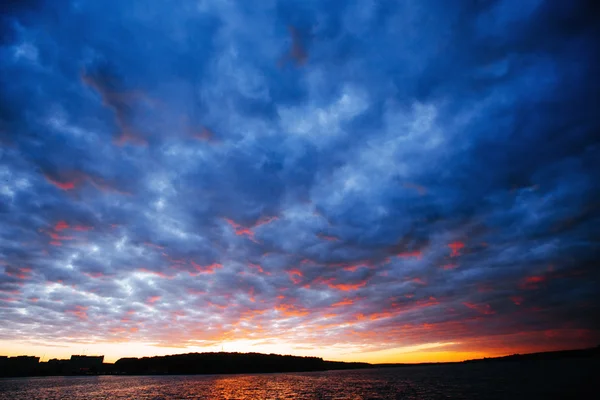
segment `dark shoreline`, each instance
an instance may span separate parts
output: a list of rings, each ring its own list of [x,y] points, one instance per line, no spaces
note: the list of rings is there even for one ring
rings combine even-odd
[[[593,348],[510,355],[506,356],[451,362],[409,363],[387,363],[377,364],[328,361],[315,357],[302,357],[271,354],[249,353],[193,353],[163,356],[136,358],[123,358],[114,363],[102,363],[103,357],[73,356],[71,360],[52,360],[40,363],[37,357],[0,357],[0,378],[13,377],[78,376],[101,376],[105,375],[126,376],[204,375],[266,374],[275,373],[292,373],[365,369],[478,364],[516,362],[545,361],[567,359],[600,359],[600,346]]]

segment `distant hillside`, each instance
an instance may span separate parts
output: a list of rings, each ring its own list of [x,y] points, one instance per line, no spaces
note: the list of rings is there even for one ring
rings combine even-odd
[[[515,354],[506,356],[471,360],[463,361],[466,363],[495,361],[514,361],[537,360],[550,360],[555,359],[578,358],[596,358],[600,357],[600,346],[598,346],[593,348],[557,351],[543,352],[524,354]]]
[[[560,359],[587,358],[600,358],[600,346],[592,348],[556,351],[521,354],[515,354],[506,356],[467,360],[455,362],[423,363],[397,363],[375,364],[374,367],[390,367],[413,366],[419,366],[445,364],[456,364],[479,363],[496,362],[519,361],[553,360]]]
[[[372,366],[366,363],[349,363],[328,361],[315,357],[301,357],[284,355],[251,353],[192,353],[176,355],[138,358],[123,358],[116,361],[114,365],[115,370],[125,374],[221,374],[244,373],[291,372],[310,371],[320,371],[336,369],[346,369],[367,368]]]

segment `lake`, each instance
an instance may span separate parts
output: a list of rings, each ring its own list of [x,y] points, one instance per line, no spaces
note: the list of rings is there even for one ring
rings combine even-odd
[[[597,399],[600,379],[595,371],[600,371],[600,360],[566,360],[447,365],[418,366],[361,370],[271,374],[171,376],[105,376],[10,378],[0,379],[0,399],[20,400],[45,399],[261,399],[456,399]]]

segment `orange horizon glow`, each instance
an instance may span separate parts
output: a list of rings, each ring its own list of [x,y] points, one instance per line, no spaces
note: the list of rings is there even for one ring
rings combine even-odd
[[[365,362],[373,364],[396,363],[422,363],[459,362],[467,360],[551,351],[556,351],[595,347],[595,342],[575,342],[568,345],[556,345],[542,346],[538,345],[501,347],[492,347],[486,350],[477,346],[478,341],[474,339],[472,347],[466,342],[428,343],[419,345],[405,346],[368,351],[363,351],[357,346],[335,346],[323,348],[304,345],[282,344],[261,344],[261,340],[246,340],[242,339],[215,343],[207,346],[163,346],[151,343],[127,342],[114,342],[92,343],[79,342],[42,344],[29,344],[13,340],[0,340],[0,355],[12,357],[22,355],[39,356],[41,361],[47,361],[54,358],[67,360],[72,355],[104,355],[104,362],[113,363],[121,358],[133,357],[137,358],[191,353],[222,352],[256,353],[319,357],[331,361],[356,362]],[[75,312],[85,312],[85,310],[75,310]]]

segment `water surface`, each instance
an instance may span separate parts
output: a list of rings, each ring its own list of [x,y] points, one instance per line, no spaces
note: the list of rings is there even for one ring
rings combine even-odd
[[[79,377],[45,377],[0,379],[0,399],[157,399],[332,399],[511,399],[588,399],[599,398],[597,392],[600,379],[593,371],[600,370],[600,363],[597,359],[541,362],[423,366],[364,370],[274,374],[176,376],[101,376]]]

